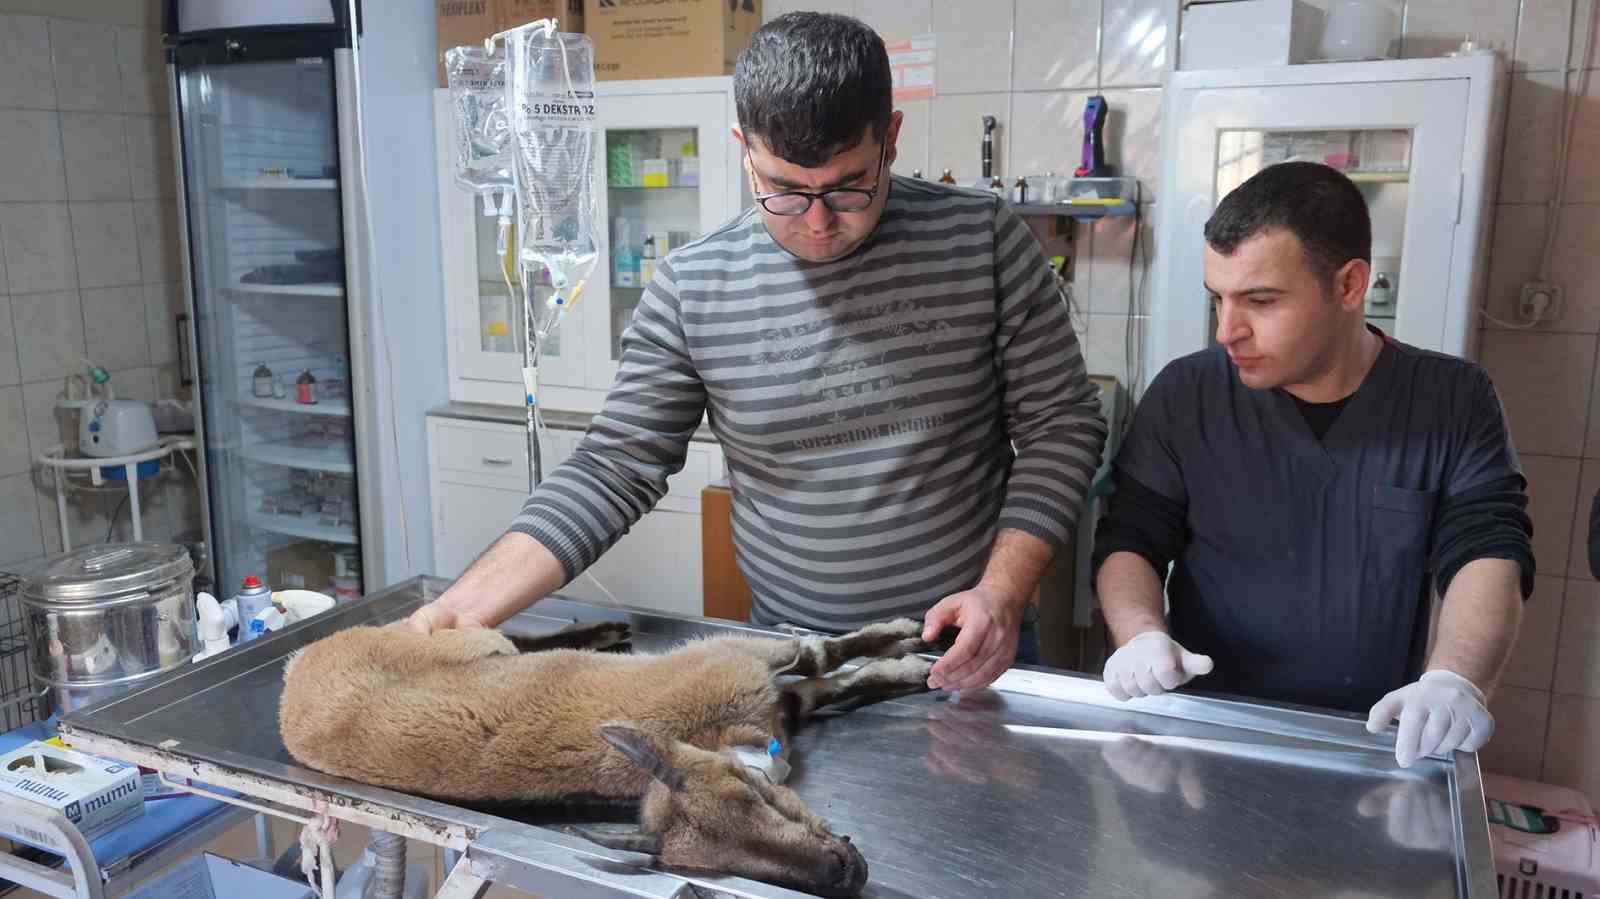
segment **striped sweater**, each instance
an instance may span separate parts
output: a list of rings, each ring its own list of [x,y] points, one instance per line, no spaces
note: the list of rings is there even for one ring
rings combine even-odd
[[[752,588],[752,617],[760,624],[787,622],[834,632],[895,615],[919,615],[942,597],[977,584],[998,528],[1016,528],[1058,545],[1069,535],[1104,447],[1106,429],[1061,292],[1034,236],[1009,208],[989,194],[895,176],[881,221],[865,244],[843,260],[815,264],[792,256],[771,238],[755,208],[664,259],[623,335],[618,378],[577,452],[538,487],[510,528],[541,541],[562,562],[569,580],[593,562],[660,499],[704,413],[726,456],[733,502],[733,535],[738,561]]]

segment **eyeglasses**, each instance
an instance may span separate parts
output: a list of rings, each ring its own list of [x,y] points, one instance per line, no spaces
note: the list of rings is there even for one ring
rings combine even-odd
[[[755,200],[769,213],[780,216],[801,216],[810,209],[813,202],[820,199],[833,212],[859,212],[869,208],[881,187],[883,167],[886,159],[887,141],[881,146],[877,180],[870,189],[850,188],[836,188],[818,193],[795,190],[789,190],[765,194],[756,193]],[[755,172],[753,164],[750,168],[754,188]],[[745,154],[748,162],[748,145],[745,145]]]

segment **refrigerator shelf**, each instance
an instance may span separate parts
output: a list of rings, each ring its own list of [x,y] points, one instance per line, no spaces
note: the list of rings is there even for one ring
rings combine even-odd
[[[328,526],[319,523],[317,519],[261,513],[254,513],[247,516],[247,523],[253,528],[283,535],[334,543],[354,545],[358,543],[356,531],[353,525]]]
[[[238,400],[239,405],[279,412],[320,416],[349,418],[353,414],[349,400],[320,400],[315,404],[302,404],[288,398],[262,398],[247,394]]]
[[[255,284],[236,282],[228,287],[233,291],[263,294],[304,296],[336,298],[345,296],[342,285],[329,283],[285,284]]]
[[[224,182],[218,188],[222,190],[332,190],[338,187],[337,179],[300,179],[277,177],[259,177],[257,178],[246,178]]]
[[[304,470],[346,474],[354,474],[354,466],[350,448],[347,443],[321,446],[310,446],[288,442],[254,444],[241,447],[236,452],[245,459],[259,463]]]

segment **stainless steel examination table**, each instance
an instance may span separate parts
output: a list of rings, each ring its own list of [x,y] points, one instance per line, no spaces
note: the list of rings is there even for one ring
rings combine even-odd
[[[1211,896],[1490,897],[1496,888],[1477,757],[1426,759],[1403,771],[1393,761],[1392,733],[1371,737],[1357,718],[1190,695],[1172,695],[1117,704],[1094,678],[1018,667],[987,690],[958,698],[929,693],[821,717],[795,738],[790,784],[838,832],[851,835],[871,868],[866,897]],[[59,728],[76,747],[234,790],[291,816],[325,807],[332,816],[461,852],[439,895],[473,897],[490,881],[549,897],[795,897],[795,892],[740,878],[679,874],[642,867],[645,858],[600,847],[551,825],[532,824],[320,774],[294,763],[279,740],[276,713],[284,658],[295,649],[349,625],[393,622],[442,590],[447,582],[421,577],[347,604],[275,635],[172,673],[135,691],[63,719]],[[556,596],[504,625],[510,632],[545,633],[578,621],[629,621],[635,650],[656,651],[693,635],[752,629],[724,622],[573,602]]]

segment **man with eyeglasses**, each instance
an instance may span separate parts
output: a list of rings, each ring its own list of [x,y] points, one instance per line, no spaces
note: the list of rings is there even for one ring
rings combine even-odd
[[[890,176],[902,114],[892,109],[892,84],[884,43],[868,26],[845,16],[792,12],[756,31],[734,75],[742,157],[757,206],[662,260],[625,333],[617,381],[579,450],[540,485],[509,529],[444,595],[412,616],[418,630],[496,624],[578,575],[660,499],[705,412],[728,460],[736,555],[751,587],[753,620],[837,632],[897,616],[923,617],[927,640],[954,624],[960,636],[931,672],[930,687],[966,691],[987,685],[1016,660],[1038,661],[1031,600],[1043,571],[1072,528],[1105,443],[1106,427],[1054,274],[1027,226],[991,193]]]

